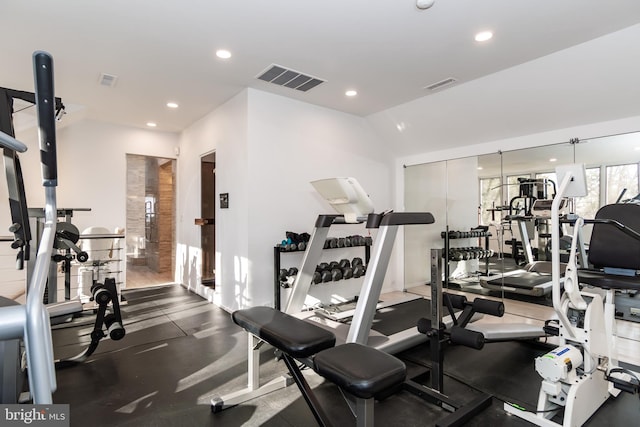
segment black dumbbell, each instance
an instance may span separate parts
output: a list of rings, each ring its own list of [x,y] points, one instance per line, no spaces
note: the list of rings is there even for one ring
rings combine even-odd
[[[322,282],[325,283],[330,282],[332,279],[332,274],[330,270],[324,270],[320,272]]]
[[[349,237],[345,237],[344,241],[345,243],[345,247],[349,247],[353,246],[351,241],[351,237],[347,236]]]
[[[279,280],[282,282],[286,281],[287,277],[287,275],[288,271],[285,269],[280,269],[279,274]]]
[[[338,248],[342,248],[345,247],[345,238],[342,237],[337,239],[337,246]]]
[[[322,262],[316,267],[316,271],[321,271],[329,269],[329,264],[325,262]]]
[[[365,268],[366,267],[362,264],[358,264],[353,267],[353,276],[354,278],[358,278],[364,275],[366,271]]]
[[[358,265],[363,265],[363,261],[362,258],[358,257],[356,257],[352,259],[351,264],[354,268]]]
[[[313,284],[319,284],[321,281],[322,283],[322,276],[320,272],[319,271],[315,271],[313,274],[312,281]]]
[[[342,269],[350,267],[351,265],[350,261],[347,259],[341,259],[339,263],[339,267]]]
[[[304,242],[299,242],[297,245],[297,250],[302,251],[304,251],[306,249],[307,243],[303,241]]]
[[[340,267],[340,264],[336,261],[331,261],[329,264],[329,269],[332,270]]]
[[[352,247],[353,246],[364,246],[365,242],[365,238],[363,236],[357,235],[353,235],[355,236],[351,236]]]
[[[346,267],[342,269],[343,280],[344,279],[349,279],[353,277],[353,269],[350,267]]]
[[[291,267],[287,272],[287,275],[290,276],[295,276],[297,275],[299,270],[295,267]]]
[[[342,270],[341,270],[338,268],[333,268],[331,271],[331,280],[333,281],[337,281],[342,279],[343,277]]]

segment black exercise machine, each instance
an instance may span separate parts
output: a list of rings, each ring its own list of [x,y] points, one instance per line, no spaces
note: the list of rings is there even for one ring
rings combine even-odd
[[[86,261],[88,257],[76,244],[80,237],[77,228],[69,222],[52,221],[51,214],[55,217],[68,211],[53,206],[53,213],[47,209],[29,209],[27,205],[22,171],[18,154],[18,150],[3,143],[3,153],[12,225],[9,230],[13,235],[12,248],[17,250],[16,261],[16,268],[22,270],[27,260],[28,282],[34,281],[34,275],[45,274],[45,288],[42,300],[46,302],[55,302],[56,283],[55,262],[64,262],[66,274],[70,270],[72,255],[68,252],[72,249],[75,253],[75,259],[80,262]],[[100,340],[108,335],[113,340],[122,339],[125,334],[118,299],[117,291],[114,279],[108,279],[103,283],[94,283],[92,290],[93,299],[97,305],[95,322],[89,346],[80,354],[70,359],[56,362],[56,366],[66,366],[84,361],[95,351]],[[41,139],[47,139],[46,149],[41,149],[44,185],[50,187],[55,185],[57,161],[55,149],[55,119],[64,115],[64,106],[60,97],[53,97],[52,74],[43,77],[45,83],[52,86],[44,89],[46,97],[51,97],[53,102],[46,101],[37,106],[40,123]],[[0,131],[12,139],[15,135],[13,124],[14,102],[18,100],[31,104],[37,104],[37,94],[0,87]],[[83,311],[83,304],[78,300],[68,300],[58,303],[45,305],[46,310],[52,324],[59,323]],[[35,249],[39,251],[44,232],[50,225],[54,227],[52,231],[52,249],[50,253],[36,253],[31,244],[32,235],[29,217],[37,217],[42,223],[42,228],[37,231],[38,243]],[[14,387],[19,392],[21,387],[20,374],[9,384],[4,384],[0,393],[3,402],[9,403],[17,401],[17,396],[14,392]],[[35,257],[47,257],[48,273],[40,271]],[[5,371],[13,370],[12,351],[5,354]],[[14,375],[10,372],[3,372],[3,379]],[[62,255],[55,250],[66,250],[68,254]],[[64,276],[68,283],[68,273]],[[107,312],[111,304],[111,313]],[[29,287],[28,293],[34,291]],[[14,368],[19,371],[19,365]]]

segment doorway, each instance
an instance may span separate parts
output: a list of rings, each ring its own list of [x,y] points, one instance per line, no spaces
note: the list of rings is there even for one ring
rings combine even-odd
[[[201,157],[201,217],[196,220],[196,224],[200,226],[201,236],[202,266],[201,264],[202,277],[201,282],[204,286],[209,286],[215,289],[215,256],[216,252],[215,239],[215,212],[216,190],[215,182],[216,178],[216,160],[215,151]]]
[[[175,159],[127,154],[127,195],[126,210],[127,214],[126,227],[126,289],[159,285],[174,282],[173,274],[175,265],[175,185],[176,163]]]

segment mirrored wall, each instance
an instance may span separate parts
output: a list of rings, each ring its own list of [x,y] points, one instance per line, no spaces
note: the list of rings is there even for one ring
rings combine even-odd
[[[551,199],[558,184],[555,169],[558,164],[583,163],[586,167],[588,195],[575,200],[571,210],[581,216],[592,219],[600,206],[637,197],[640,190],[640,132],[619,135],[567,141],[527,149],[508,151],[405,167],[405,211],[430,211],[437,220],[432,226],[405,230],[405,289],[429,283],[431,275],[428,259],[431,248],[450,250],[443,257],[443,277],[445,286],[470,292],[503,298],[517,299],[549,305],[551,301],[550,292],[538,290],[522,290],[515,285],[511,286],[502,279],[490,286],[487,281],[506,276],[508,272],[521,269],[530,263],[550,259],[550,222],[531,213],[532,201],[538,199]],[[590,234],[587,228],[585,242]]]

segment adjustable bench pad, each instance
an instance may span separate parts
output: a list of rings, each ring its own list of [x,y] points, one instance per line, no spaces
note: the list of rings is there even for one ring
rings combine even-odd
[[[401,384],[406,376],[406,367],[404,363],[393,356],[376,349],[355,343],[349,343],[335,347],[335,337],[333,333],[311,323],[292,316],[270,307],[253,307],[232,312],[233,321],[247,331],[294,358],[307,358],[314,355],[314,365],[317,373],[357,397],[365,399],[373,397],[383,390]]]
[[[320,375],[357,397],[365,399],[372,398],[382,391],[401,384],[406,378],[406,367],[404,363],[392,355],[370,347],[354,343],[348,343],[321,352],[314,357],[315,370]]]
[[[335,345],[335,338],[334,334],[320,327],[294,317],[273,308],[259,306],[232,312],[233,321],[247,331],[295,358],[306,358]]]

